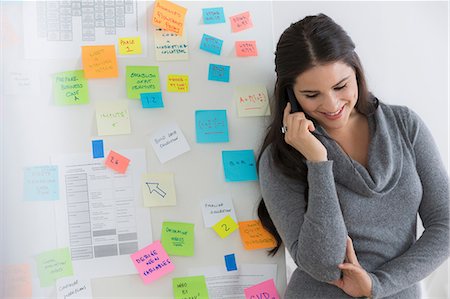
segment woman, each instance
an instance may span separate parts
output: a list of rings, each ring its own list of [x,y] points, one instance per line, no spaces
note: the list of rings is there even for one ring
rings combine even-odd
[[[352,41],[343,29],[326,15],[308,16],[287,28],[281,36],[275,54],[276,75],[275,100],[273,119],[264,141],[258,161],[262,198],[258,211],[262,223],[278,240],[277,247],[270,252],[274,255],[283,241],[298,267],[293,273],[284,298],[340,298],[359,297],[382,298],[420,298],[419,282],[439,266],[449,255],[449,193],[448,176],[430,133],[417,114],[405,107],[389,105],[379,102],[367,89],[362,67]],[[425,230],[421,237],[416,241],[416,226],[417,212],[421,217]]]

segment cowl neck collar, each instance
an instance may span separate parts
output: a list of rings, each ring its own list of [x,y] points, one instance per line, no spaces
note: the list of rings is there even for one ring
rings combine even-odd
[[[401,141],[399,137],[397,124],[393,121],[395,117],[392,112],[386,105],[380,104],[373,114],[367,115],[369,127],[370,140],[368,152],[368,166],[366,168],[358,162],[345,153],[338,143],[329,136],[324,128],[316,123],[314,134],[324,145],[327,149],[328,153],[328,159],[333,161],[333,171],[336,182],[357,193],[367,197],[376,196],[381,196],[391,191],[397,184],[400,178],[403,164],[403,151]]]

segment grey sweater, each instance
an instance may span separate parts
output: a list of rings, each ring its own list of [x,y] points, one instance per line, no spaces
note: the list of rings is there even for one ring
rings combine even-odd
[[[371,275],[374,298],[420,298],[420,288],[418,282],[435,270],[449,255],[449,191],[448,176],[432,137],[427,128],[417,114],[405,107],[380,104],[375,114],[368,116],[370,139],[367,169],[347,155],[334,140],[328,137],[323,128],[317,127],[314,134],[327,148],[329,160],[324,162],[307,162],[307,181],[285,177],[271,161],[270,146],[262,155],[259,166],[261,192],[270,215],[286,247],[298,267],[293,273],[285,294],[285,299],[342,298],[351,298],[340,289],[326,282],[340,278],[338,264],[344,261],[347,235],[351,236],[360,265]],[[425,229],[420,238],[416,240],[417,213],[419,213]],[[307,187],[308,199],[304,198]]]

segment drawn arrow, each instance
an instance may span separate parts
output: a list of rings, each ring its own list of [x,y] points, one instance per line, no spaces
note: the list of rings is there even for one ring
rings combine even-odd
[[[76,101],[80,99],[76,96],[74,96],[74,100]]]
[[[155,192],[159,195],[164,198],[166,194],[167,193],[160,188],[159,187],[159,183],[150,183],[146,182],[146,184],[149,189],[150,193]]]

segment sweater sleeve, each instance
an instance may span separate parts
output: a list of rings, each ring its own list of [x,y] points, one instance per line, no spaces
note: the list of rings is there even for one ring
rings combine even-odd
[[[409,110],[409,134],[416,161],[416,169],[421,181],[423,193],[419,210],[419,214],[423,223],[424,231],[420,238],[402,255],[386,263],[370,274],[373,282],[372,294],[374,298],[380,298],[394,294],[418,282],[427,276],[446,260],[449,254],[449,188],[448,175],[445,168],[431,134],[420,118],[413,112]]]
[[[289,178],[283,175],[271,163],[270,155],[266,149],[260,160],[259,169],[261,192],[268,211],[285,245],[293,259],[300,268],[317,280],[327,282],[340,278],[341,273],[338,264],[343,262],[345,255],[347,232],[336,191],[332,169],[333,162],[329,161],[313,163],[307,162],[308,172],[307,181],[309,192],[306,191],[306,182]],[[308,199],[304,198],[308,192]]]

